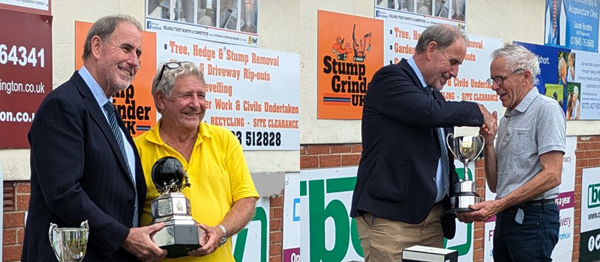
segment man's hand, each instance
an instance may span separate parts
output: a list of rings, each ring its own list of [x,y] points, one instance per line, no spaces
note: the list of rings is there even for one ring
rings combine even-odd
[[[458,212],[456,214],[457,218],[462,222],[467,223],[471,223],[475,221],[480,221],[484,222],[488,220],[495,215],[501,211],[502,211],[502,207],[501,203],[497,200],[491,200],[487,201],[471,205],[469,205],[469,208],[474,211]]]
[[[137,256],[140,260],[145,261],[160,261],[164,259],[167,255],[167,251],[160,248],[153,242],[152,237],[155,233],[164,227],[164,223],[159,223],[148,226],[136,228],[131,228],[127,237],[122,245],[125,250]]]
[[[480,131],[480,135],[481,133],[485,138],[487,144],[488,140],[488,136],[492,135],[491,136],[491,140],[493,143],[493,137],[494,139],[497,129],[497,112],[495,111],[491,114],[483,105],[479,104],[478,105],[483,116],[484,124],[481,126]],[[484,135],[482,132],[483,131]]]
[[[199,224],[199,227],[205,231],[205,237],[200,239],[201,247],[197,249],[189,251],[187,255],[199,257],[207,255],[213,253],[219,246],[220,241],[224,236],[223,231],[218,227],[211,227],[204,224]]]
[[[483,136],[485,141],[485,144],[488,145],[493,145],[494,139],[496,135],[497,131],[497,127],[493,129],[488,127],[486,124],[485,124],[480,127],[479,134]],[[497,113],[495,110],[492,115],[494,117],[498,116],[497,115]]]

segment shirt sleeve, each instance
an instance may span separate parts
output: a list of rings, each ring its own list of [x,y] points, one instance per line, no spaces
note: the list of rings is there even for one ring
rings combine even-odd
[[[565,152],[566,136],[566,124],[565,115],[561,108],[556,104],[552,102],[546,102],[542,107],[539,113],[537,130],[538,152],[538,156],[552,151],[558,151]]]

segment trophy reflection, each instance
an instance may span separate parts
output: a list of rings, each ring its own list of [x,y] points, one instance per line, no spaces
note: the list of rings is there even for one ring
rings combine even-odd
[[[464,167],[464,177],[457,182],[454,186],[454,195],[450,197],[451,207],[450,211],[472,211],[469,207],[469,205],[481,202],[481,198],[476,191],[476,185],[474,181],[469,180],[468,173],[468,163],[478,157],[483,150],[484,144],[484,139],[482,135],[474,136],[462,136],[454,137],[452,145],[450,145],[449,140],[454,134],[448,134],[446,140],[447,145],[450,150],[456,159],[463,163]]]
[[[89,233],[88,220],[81,222],[80,228],[67,227],[59,228],[55,223],[50,223],[49,233],[49,241],[59,262],[78,262],[82,261],[85,255],[87,247]]]
[[[154,242],[160,247],[167,250],[167,257],[173,258],[178,257],[187,256],[187,252],[201,246],[200,241],[206,233],[201,228],[197,227],[196,223],[191,216],[191,212],[189,200],[181,193],[182,189],[186,187],[190,187],[187,176],[180,161],[173,157],[164,157],[155,162],[151,172],[153,182],[160,196],[153,201],[151,206],[152,218],[152,224],[161,222],[165,222],[165,227],[156,233],[153,237]]]

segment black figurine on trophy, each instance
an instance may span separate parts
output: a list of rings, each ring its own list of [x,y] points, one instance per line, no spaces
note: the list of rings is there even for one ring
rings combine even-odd
[[[165,222],[165,227],[156,233],[153,237],[154,242],[161,248],[166,249],[170,258],[187,256],[188,251],[195,249],[201,246],[201,240],[205,234],[204,230],[198,227],[196,222],[191,216],[190,201],[180,192],[186,187],[190,187],[187,175],[180,161],[173,157],[165,157],[156,161],[152,169],[152,180],[160,196],[153,201],[151,206],[152,214],[152,224],[161,222]]]

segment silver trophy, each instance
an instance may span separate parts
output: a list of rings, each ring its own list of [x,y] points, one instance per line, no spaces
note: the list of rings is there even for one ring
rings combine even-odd
[[[152,169],[152,176],[153,182],[160,196],[152,201],[151,210],[153,219],[152,224],[161,222],[165,222],[165,227],[156,233],[153,237],[154,242],[160,247],[167,250],[167,257],[173,258],[178,257],[187,256],[188,251],[195,249],[201,246],[201,240],[205,237],[205,232],[197,226],[195,221],[191,216],[190,201],[180,192],[184,187],[190,187],[187,176],[180,161],[173,157],[165,157],[158,160],[154,165]]]
[[[80,228],[67,227],[59,228],[55,223],[50,223],[49,233],[49,241],[59,262],[78,262],[82,261],[85,255],[87,247],[89,232],[88,222],[86,220],[81,223]]]
[[[482,135],[474,136],[462,136],[454,137],[452,145],[449,142],[453,134],[447,134],[446,142],[448,147],[456,159],[463,163],[464,167],[464,177],[454,185],[454,195],[450,197],[451,207],[450,211],[472,211],[468,206],[474,204],[481,202],[481,198],[476,191],[476,185],[474,181],[469,180],[468,173],[468,163],[479,156],[483,150],[484,146],[484,139]]]

